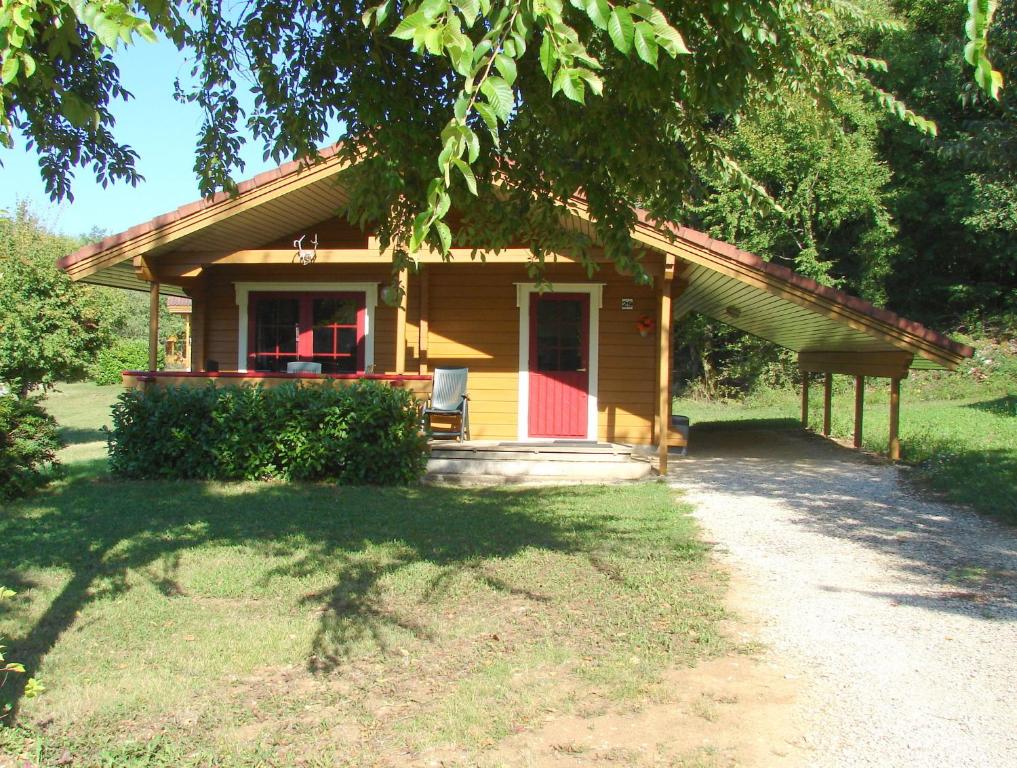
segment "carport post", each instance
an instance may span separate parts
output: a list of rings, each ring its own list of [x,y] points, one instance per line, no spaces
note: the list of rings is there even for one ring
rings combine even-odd
[[[899,436],[900,387],[900,378],[891,378],[890,403],[889,436],[888,456],[893,461],[898,461],[901,454]]]
[[[855,380],[855,411],[853,447],[860,450],[862,444],[863,417],[864,403],[864,385],[865,377],[861,375],[856,375]]]
[[[671,394],[670,379],[672,336],[671,332],[672,318],[672,305],[671,296],[673,265],[670,269],[665,268],[660,295],[658,367],[658,454],[658,471],[662,476],[667,474],[669,440],[671,417]]]
[[[832,391],[833,374],[827,371],[824,376],[824,403],[823,432],[824,436],[829,436],[831,432]]]
[[[807,430],[809,425],[809,372],[803,369],[802,372],[801,418],[802,428]]]

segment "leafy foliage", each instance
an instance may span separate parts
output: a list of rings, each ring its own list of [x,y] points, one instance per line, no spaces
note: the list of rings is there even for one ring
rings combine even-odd
[[[0,499],[7,500],[25,495],[49,481],[57,468],[56,453],[61,446],[55,420],[44,411],[36,397],[20,397],[13,393],[0,394]]]
[[[110,343],[115,327],[99,292],[74,284],[55,265],[56,260],[77,245],[74,240],[50,234],[25,206],[21,205],[12,217],[0,216],[0,380],[14,385],[24,394],[38,387],[48,387],[57,381],[74,379],[84,375],[99,349]]]
[[[368,381],[359,381],[349,386],[302,387],[293,383],[275,388],[234,387],[171,388],[123,392],[113,410],[113,427],[109,434],[110,469],[117,475],[136,478],[163,478],[329,480],[352,485],[396,485],[417,482],[426,464],[426,440],[421,436],[417,406],[411,392]]]
[[[10,675],[24,675],[26,671],[23,664],[5,659],[4,655],[5,647],[0,644],[0,690],[5,685]],[[45,688],[36,678],[31,677],[26,680],[23,693],[24,698],[33,698],[44,692]],[[0,585],[0,603],[8,600],[15,596],[15,592],[4,586]],[[4,718],[11,710],[11,704],[0,698],[0,719]],[[0,641],[4,640],[0,636]]]
[[[882,128],[880,151],[892,172],[887,198],[888,209],[898,226],[897,253],[891,261],[886,281],[887,299],[894,308],[928,323],[973,327],[1011,309],[1017,300],[1017,219],[1013,216],[1017,158],[1017,104],[1009,89],[1001,92],[999,101],[991,101],[972,88],[966,88],[966,63],[956,48],[963,34],[964,0],[933,3],[926,0],[899,0],[897,7],[907,26],[878,43],[877,53],[884,53],[894,64],[885,78],[887,87],[913,93],[940,127],[941,142],[926,142],[888,122]],[[1017,8],[1010,2],[999,9],[989,37],[1000,69],[1007,78],[1017,75]]]
[[[149,365],[148,348],[147,340],[135,339],[122,339],[115,342],[109,347],[100,351],[95,364],[91,371],[91,379],[96,383],[102,385],[119,384],[122,379],[122,372],[128,370],[140,371],[147,370]],[[162,368],[165,363],[165,350],[160,347],[158,367]]]
[[[255,0],[228,11],[220,4],[38,0],[14,0],[0,16],[5,73],[1,93],[7,139],[18,127],[43,153],[43,171],[54,197],[67,195],[70,166],[93,164],[100,178],[137,181],[132,152],[114,140],[108,99],[127,98],[108,54],[119,45],[160,31],[194,54],[196,67],[177,95],[204,110],[195,166],[203,192],[231,187],[247,131],[263,144],[266,156],[314,158],[331,125],[342,124],[349,138],[339,152],[356,167],[345,179],[353,194],[346,215],[377,228],[382,246],[396,245],[396,266],[403,266],[425,244],[446,253],[454,238],[451,222],[477,246],[495,248],[522,242],[541,257],[550,247],[589,255],[589,240],[562,226],[569,197],[582,190],[608,257],[639,274],[639,263],[627,232],[637,203],[659,219],[674,214],[699,167],[733,180],[750,202],[766,195],[715,142],[709,129],[719,116],[733,117],[792,92],[813,103],[824,115],[836,114],[828,94],[845,92],[871,101],[925,132],[936,128],[871,79],[885,64],[857,49],[857,31],[888,26],[846,0],[696,0],[498,0],[386,0],[369,8],[352,1],[294,6],[281,0]],[[992,2],[973,0],[968,53],[980,83],[995,94],[999,82],[985,56]],[[254,105],[245,110],[237,91],[250,85]],[[454,201],[464,220],[449,219]]]

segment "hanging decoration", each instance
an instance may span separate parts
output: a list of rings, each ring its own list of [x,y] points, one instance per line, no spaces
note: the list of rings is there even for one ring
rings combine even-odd
[[[645,337],[649,335],[655,328],[655,321],[647,315],[643,315],[636,323],[636,328],[640,335],[640,336]]]

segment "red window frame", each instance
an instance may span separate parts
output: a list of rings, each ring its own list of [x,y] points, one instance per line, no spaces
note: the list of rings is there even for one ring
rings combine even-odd
[[[249,293],[248,314],[248,332],[247,367],[249,371],[256,371],[255,362],[260,357],[274,357],[278,360],[295,361],[310,361],[315,357],[346,358],[351,356],[337,351],[337,331],[342,328],[356,328],[356,373],[362,374],[365,370],[366,296],[364,292],[317,292],[259,291]],[[257,337],[256,319],[258,302],[279,299],[297,300],[298,304],[298,316],[296,353],[290,353],[256,349]],[[355,324],[332,324],[333,334],[333,351],[329,353],[315,353],[313,338],[313,302],[317,299],[349,299],[355,301],[357,308]]]

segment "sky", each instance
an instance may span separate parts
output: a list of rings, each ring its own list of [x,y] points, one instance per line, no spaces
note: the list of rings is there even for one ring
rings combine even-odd
[[[180,104],[173,99],[173,83],[178,76],[186,81],[191,68],[172,44],[162,41],[157,44],[141,43],[118,51],[115,58],[120,69],[123,85],[136,97],[130,101],[113,103],[111,111],[116,119],[115,137],[138,152],[137,169],[146,178],[136,188],[122,182],[105,189],[95,182],[88,168],[77,169],[72,187],[74,202],[50,203],[39,173],[37,155],[25,149],[23,139],[12,149],[0,148],[0,210],[12,210],[19,200],[27,200],[49,229],[68,235],[81,235],[97,227],[109,234],[118,232],[201,197],[193,169],[195,140],[200,124],[200,112],[196,106]],[[237,175],[238,180],[250,177],[273,166],[272,160],[263,161],[260,145],[251,144],[245,150],[246,169]]]

